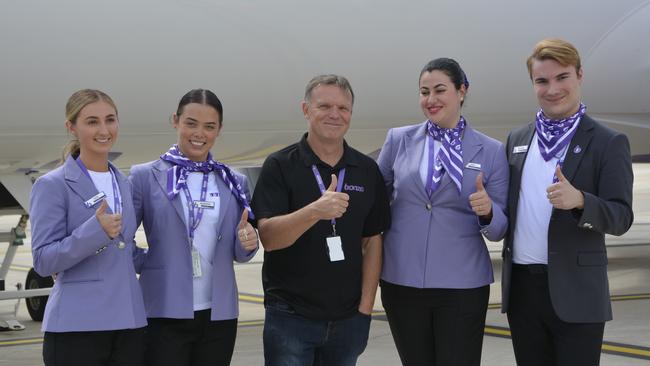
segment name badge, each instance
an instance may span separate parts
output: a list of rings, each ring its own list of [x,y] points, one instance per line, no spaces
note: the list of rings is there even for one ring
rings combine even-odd
[[[196,207],[202,209],[214,209],[215,207],[215,202],[211,201],[194,201],[195,208]]]
[[[103,192],[101,192],[99,193],[88,200],[84,202],[84,204],[87,208],[91,208],[92,207],[96,204],[102,200],[106,197],[106,194]]]
[[[524,145],[520,146],[515,146],[513,149],[513,154],[526,153],[528,149],[528,147],[527,145]]]
[[[327,240],[328,252],[331,263],[332,262],[340,261],[345,259],[340,236],[334,236],[332,237],[328,237]]]
[[[201,277],[202,275],[201,265],[200,260],[200,255],[196,248],[192,247],[191,251],[192,263],[193,277],[196,278]]]
[[[469,162],[465,167],[469,169],[476,170],[480,171],[481,169],[481,164],[479,163],[473,163]]]

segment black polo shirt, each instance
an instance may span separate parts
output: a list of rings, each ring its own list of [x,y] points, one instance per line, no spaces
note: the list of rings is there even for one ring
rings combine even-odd
[[[332,234],[331,220],[321,220],[311,227],[292,245],[284,249],[265,253],[262,275],[266,301],[278,300],[289,304],[300,314],[308,318],[333,320],[347,317],[357,313],[361,294],[362,264],[361,238],[379,234],[388,229],[390,224],[389,203],[383,179],[376,163],[370,158],[344,143],[344,154],[334,168],[320,160],[307,143],[305,134],[299,142],[272,154],[265,161],[253,195],[252,208],[257,219],[279,216],[293,212],[317,200],[321,193],[311,168],[312,164],[316,165],[326,188],[331,183],[331,174],[338,175],[341,168],[346,168],[342,192],[350,195],[349,206],[343,216],[336,220],[336,232],[341,237],[345,260],[330,262],[325,238]]]

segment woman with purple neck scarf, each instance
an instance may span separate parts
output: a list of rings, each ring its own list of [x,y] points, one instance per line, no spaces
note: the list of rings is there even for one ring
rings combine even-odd
[[[134,261],[139,272],[149,326],[147,331],[146,364],[158,366],[230,365],[237,330],[238,294],[232,261],[247,262],[254,256],[258,247],[257,233],[248,221],[253,215],[248,202],[250,196],[246,178],[212,158],[210,151],[220,133],[223,119],[223,108],[217,96],[208,90],[196,89],[187,93],[181,100],[176,112],[172,117],[172,123],[177,132],[178,141],[157,160],[132,167],[131,176],[137,223],[143,223],[149,247],[148,251],[139,251]]]
[[[393,221],[390,230],[384,233],[384,263],[381,280],[382,300],[401,361],[405,365],[480,365],[483,332],[493,272],[484,237],[493,241],[502,240],[507,228],[507,218],[504,211],[508,186],[508,169],[503,144],[475,130],[460,112],[469,88],[468,78],[457,62],[448,58],[438,58],[426,64],[419,76],[420,106],[426,118],[423,123],[391,129],[377,160],[389,191]]]

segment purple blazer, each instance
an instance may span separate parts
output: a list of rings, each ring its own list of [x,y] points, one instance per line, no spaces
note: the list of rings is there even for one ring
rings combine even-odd
[[[161,160],[157,160],[147,163],[133,166],[129,178],[132,183],[137,223],[143,223],[149,247],[148,251],[140,250],[134,259],[136,267],[140,274],[140,283],[142,287],[147,317],[181,318],[190,319],[194,317],[192,264],[188,232],[180,194],[170,201],[166,195],[167,179],[167,170],[173,165]],[[238,293],[232,261],[247,262],[254,256],[257,250],[249,252],[243,249],[237,235],[237,226],[241,217],[242,209],[237,200],[223,181],[220,175],[216,173],[221,200],[219,218],[216,230],[217,243],[213,260],[212,298],[211,317],[212,321],[238,318]],[[235,173],[236,177],[240,180],[246,196],[251,197],[245,176]]]
[[[463,138],[463,176],[461,193],[446,173],[437,189],[429,199],[420,175],[420,163],[423,157],[426,135],[426,122],[420,124],[390,129],[377,161],[386,183],[391,201],[392,226],[384,235],[384,259],[382,279],[395,284],[419,288],[476,288],[493,282],[492,264],[482,235],[493,241],[501,240],[507,231],[507,218],[504,210],[506,206],[508,185],[508,166],[503,144],[467,126]],[[467,168],[468,163],[479,164],[484,176],[484,185],[493,202],[493,217],[489,225],[481,226],[477,217],[469,205],[468,196],[476,191],[475,183],[479,170]]]
[[[135,248],[134,235],[137,227],[132,202],[130,185],[124,176],[110,163],[110,168],[115,172],[123,202],[122,219],[123,226],[121,235],[127,247],[118,249],[119,239],[110,239],[100,225],[94,214],[100,203],[88,208],[84,203],[99,193],[91,180],[81,169],[72,157],[68,157],[64,164],[39,178],[32,188],[30,202],[30,214],[34,268],[42,276],[58,275],[46,306],[42,329],[49,332],[95,331],[139,328],[147,325],[142,296],[132,260]]]

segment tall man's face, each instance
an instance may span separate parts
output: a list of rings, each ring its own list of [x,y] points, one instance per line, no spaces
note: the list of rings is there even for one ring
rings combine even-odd
[[[302,104],[302,109],[305,117],[309,122],[309,134],[312,135],[322,141],[335,142],[342,141],[345,134],[349,128],[352,111],[352,97],[350,93],[335,85],[319,85],[312,90],[309,102],[305,101]]]
[[[563,66],[556,61],[551,59],[544,60],[534,60],[531,69],[532,81],[538,102],[544,113],[548,117],[552,119],[560,119],[568,117],[572,115],[578,111],[581,99],[582,69],[576,70],[575,65]]]

